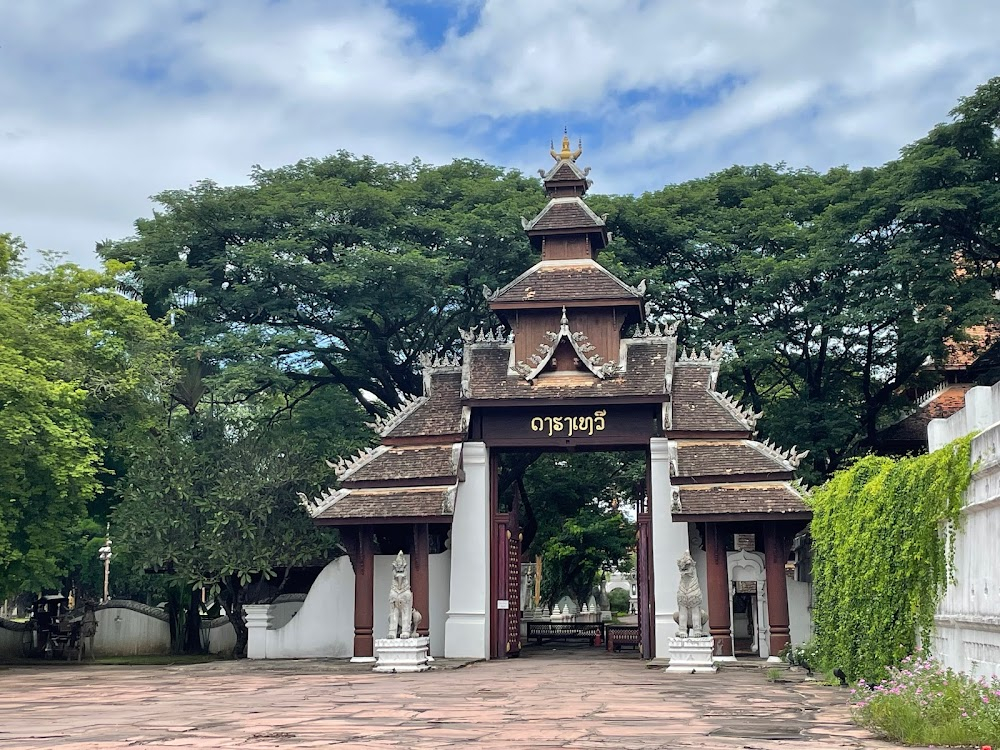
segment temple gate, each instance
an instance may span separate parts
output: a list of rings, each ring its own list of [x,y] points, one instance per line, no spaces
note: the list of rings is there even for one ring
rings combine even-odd
[[[429,548],[450,550],[449,605],[445,622],[422,622],[422,628],[445,628],[444,656],[504,659],[519,652],[521,542],[518,498],[502,507],[497,490],[497,453],[507,450],[644,450],[647,457],[646,492],[636,511],[640,642],[647,659],[676,632],[677,558],[688,548],[700,563],[716,657],[734,657],[733,601],[742,602],[729,573],[729,555],[742,551],[763,553],[765,580],[754,593],[767,615],[754,620],[770,656],[790,641],[786,566],[793,536],[804,528],[811,516],[792,477],[800,456],[754,440],[755,416],[716,388],[723,348],[706,353],[677,351],[676,327],[646,319],[645,284],[627,285],[598,263],[597,256],[610,240],[605,223],[582,199],[592,182],[576,162],[582,152],[565,137],[542,181],[550,201],[535,218],[521,222],[541,260],[502,288],[482,290],[501,325],[462,330],[463,356],[422,359],[424,390],[378,424],[382,444],[337,466],[338,486],[307,502],[316,524],[342,528],[355,572],[355,659],[372,658],[372,563],[377,547],[386,555],[401,549],[411,556],[411,579],[415,600],[428,601],[427,556]]]

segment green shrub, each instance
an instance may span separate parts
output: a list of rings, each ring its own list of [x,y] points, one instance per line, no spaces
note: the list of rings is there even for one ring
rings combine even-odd
[[[888,677],[875,685],[869,685],[862,679],[852,693],[855,697],[853,713],[856,722],[889,739],[911,745],[942,745],[979,746],[1000,744],[1000,678],[975,680],[967,675],[945,668],[934,660],[918,655],[904,658],[900,667],[890,668]]]
[[[620,588],[614,588],[608,594],[608,598],[612,612],[619,613],[629,613],[630,596],[627,590]]]
[[[898,664],[903,657],[914,651],[918,638],[927,643],[936,607],[952,575],[951,543],[959,521],[964,492],[971,478],[970,435],[930,454],[894,460],[876,456],[865,457],[814,491],[810,500],[814,515],[809,529],[813,540],[814,622],[818,662],[812,668],[843,669],[850,681],[863,677],[871,682],[885,677],[885,667]]]
[[[805,644],[797,645],[788,644],[779,653],[779,657],[785,661],[791,666],[804,668],[811,671],[821,663],[817,652],[817,648],[815,640],[811,640]]]

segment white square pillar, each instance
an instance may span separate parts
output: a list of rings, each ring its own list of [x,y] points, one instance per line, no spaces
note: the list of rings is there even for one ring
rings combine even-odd
[[[248,631],[247,654],[247,659],[267,659],[267,634],[272,625],[273,619],[272,608],[271,604],[259,604],[257,605],[244,605],[245,620]]]
[[[676,595],[680,580],[680,574],[677,564],[678,559],[689,546],[687,522],[673,522],[671,513],[672,491],[670,479],[670,440],[663,438],[651,438],[650,443],[650,497],[652,536],[652,557],[655,607],[654,626],[656,656],[666,656],[671,637],[675,637],[678,628],[672,617],[677,608]]]
[[[466,442],[463,447],[462,461],[465,479],[459,485],[456,499],[451,532],[450,598],[445,629],[445,658],[489,658],[489,622],[488,613],[490,554],[489,523],[490,519],[490,477],[489,452],[484,442]]]

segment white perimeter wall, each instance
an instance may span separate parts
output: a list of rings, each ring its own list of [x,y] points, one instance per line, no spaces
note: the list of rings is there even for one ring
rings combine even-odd
[[[330,658],[350,658],[353,654],[355,574],[347,556],[342,556],[327,565],[317,578],[300,608],[292,614],[279,612],[282,605],[271,605],[271,627],[250,629],[251,644],[263,635],[265,642],[262,649],[247,649],[268,659],[325,657]],[[446,552],[429,556],[429,587],[431,655],[444,656],[444,629],[449,597],[450,553]],[[396,555],[376,555],[374,579],[374,637],[385,637],[388,625],[388,597],[392,579],[392,561]],[[279,626],[283,618],[288,622]]]
[[[928,427],[930,449],[935,450],[972,430],[982,430],[973,440],[971,461],[978,466],[966,495],[961,526],[955,540],[956,583],[949,587],[939,607],[932,636],[932,652],[948,666],[977,676],[1000,675],[1000,533],[1000,396],[1000,383],[991,387],[976,387],[967,392],[965,408],[948,419],[933,420]]]
[[[94,656],[125,656],[159,654],[169,653],[170,647],[169,625],[167,621],[143,612],[123,607],[116,607],[112,601],[109,606],[98,608],[95,613],[98,625],[94,640]]]

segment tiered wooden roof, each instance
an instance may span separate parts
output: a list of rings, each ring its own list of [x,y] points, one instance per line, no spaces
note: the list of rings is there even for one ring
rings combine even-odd
[[[467,434],[469,410],[461,404],[461,368],[454,359],[423,362],[425,395],[407,401],[376,425],[381,439],[381,444],[335,466],[339,489],[328,489],[315,499],[300,496],[318,525],[337,525],[375,520],[399,522],[405,521],[448,522],[453,513],[458,484],[462,477],[462,444]]]
[[[467,439],[473,409],[482,414],[557,406],[651,405],[658,416],[659,434],[673,439],[671,512],[674,520],[719,520],[806,519],[810,514],[793,474],[802,456],[753,439],[758,416],[716,388],[724,348],[703,352],[677,350],[676,327],[644,321],[644,284],[628,286],[594,260],[609,238],[603,221],[582,200],[591,182],[575,162],[583,149],[570,150],[568,135],[559,151],[551,150],[556,164],[542,175],[551,202],[531,221],[524,221],[525,230],[542,250],[542,260],[495,292],[483,289],[491,307],[513,330],[478,328],[461,332],[464,346],[461,359],[424,361],[424,395],[410,400],[378,425],[382,444],[338,466],[338,486],[307,502],[317,523],[333,525],[363,521],[449,520],[462,476],[462,443]],[[639,321],[630,334],[623,329]]]
[[[591,258],[541,261],[495,292],[487,292],[485,296],[493,309],[515,309],[523,307],[526,303],[536,307],[562,307],[570,300],[577,306],[582,302],[594,304],[641,304],[645,287],[640,288],[627,285]]]

